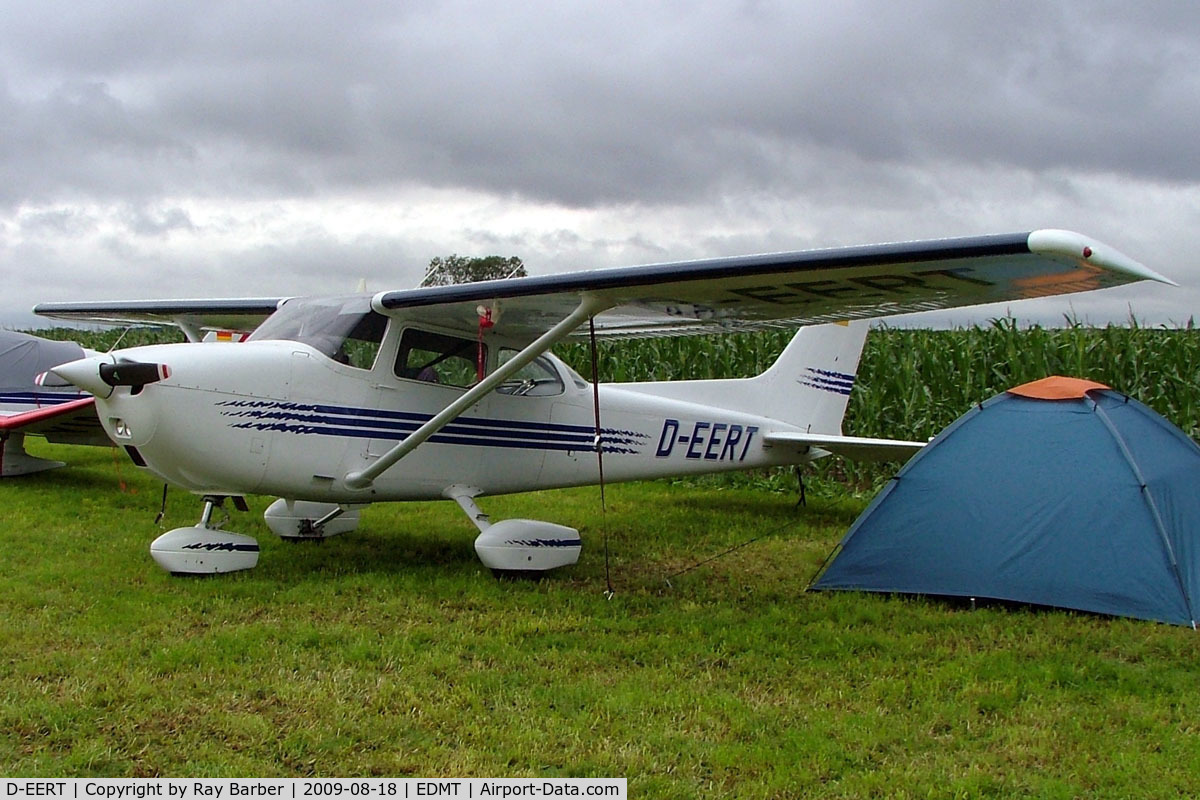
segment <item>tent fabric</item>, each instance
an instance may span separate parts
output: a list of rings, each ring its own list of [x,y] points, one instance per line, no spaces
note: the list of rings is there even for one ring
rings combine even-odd
[[[1081,379],[1059,376],[1052,376],[1009,389],[1010,393],[1033,399],[1051,400],[1081,398],[1086,396],[1087,392],[1096,389],[1110,389],[1106,385],[1092,381]]]
[[[847,532],[836,557],[812,587],[1000,599],[1193,625],[1200,599],[1200,447],[1179,429],[1140,402],[1108,389],[1090,389],[1081,397],[1047,401],[1005,391],[977,406],[947,428],[903,467]]]
[[[35,390],[34,377],[52,367],[85,357],[83,349],[75,342],[53,341],[20,332],[0,330],[0,391]]]

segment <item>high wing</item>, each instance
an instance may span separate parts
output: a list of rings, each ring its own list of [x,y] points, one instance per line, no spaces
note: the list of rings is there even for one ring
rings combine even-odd
[[[380,314],[415,316],[430,324],[474,332],[483,306],[509,338],[533,340],[571,314],[588,294],[604,309],[595,318],[596,334],[605,337],[669,336],[804,325],[1047,296],[1110,287],[1140,280],[1173,282],[1096,240],[1073,232],[1047,229],[1032,232],[872,245],[580,271],[551,275],[382,292],[373,296],[372,305]],[[255,328],[287,298],[249,298],[41,303],[33,312],[52,318],[113,324],[176,325],[197,341],[205,330]]]
[[[678,335],[801,325],[1038,297],[1110,287],[1140,280],[1171,281],[1111,248],[1082,235],[1062,230],[1039,230],[1035,232],[885,244],[606,269],[378,293],[372,301],[376,311],[390,315],[408,312],[429,323],[462,329],[475,329],[482,305],[508,336],[533,339],[570,314],[587,294],[607,309],[595,316],[596,335],[614,337]]]
[[[241,331],[252,330],[275,311],[284,298],[243,298],[239,299],[192,299],[41,303],[32,310],[41,316],[77,322],[90,322],[108,325],[150,325],[179,327],[193,342],[202,339],[204,331],[236,330]]]

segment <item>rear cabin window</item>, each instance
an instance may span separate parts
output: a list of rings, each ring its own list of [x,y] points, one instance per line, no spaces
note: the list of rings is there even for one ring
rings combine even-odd
[[[563,383],[550,360],[544,357],[539,357],[522,368],[496,388],[497,393],[519,396],[549,396],[562,394],[564,390]],[[504,348],[499,350],[498,365],[503,365],[517,355],[518,351],[514,349]]]
[[[477,366],[480,356],[479,343],[475,340],[462,338],[410,328],[403,332],[394,372],[398,377],[458,387],[468,387],[477,382]],[[486,364],[486,345],[482,357]]]

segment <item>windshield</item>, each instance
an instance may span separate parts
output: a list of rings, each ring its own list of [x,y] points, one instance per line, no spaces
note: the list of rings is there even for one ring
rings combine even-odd
[[[344,364],[364,369],[371,369],[386,327],[387,318],[371,310],[369,295],[355,295],[338,297],[290,299],[251,334],[248,341],[280,340],[300,342],[311,346],[325,355]]]

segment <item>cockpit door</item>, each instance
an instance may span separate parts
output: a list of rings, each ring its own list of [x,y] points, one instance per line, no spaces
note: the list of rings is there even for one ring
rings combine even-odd
[[[489,398],[493,445],[487,452],[484,464],[489,484],[497,487],[491,491],[520,491],[536,488],[542,483],[542,474],[548,453],[563,451],[583,443],[580,435],[566,426],[556,424],[552,418],[554,403],[564,394],[564,382],[553,360],[544,356],[534,360],[498,387]],[[498,364],[502,364],[519,351],[501,347],[497,353]]]
[[[406,437],[461,396],[474,381],[476,376],[477,342],[460,336],[416,327],[407,327],[400,333],[396,348],[384,347],[375,371],[378,403],[375,433],[365,444],[365,460],[370,463],[389,451]],[[477,486],[489,442],[488,409],[491,398],[485,398],[448,425],[382,475],[375,483],[389,486],[391,491],[403,493],[402,499],[440,498],[444,489],[455,484]]]

